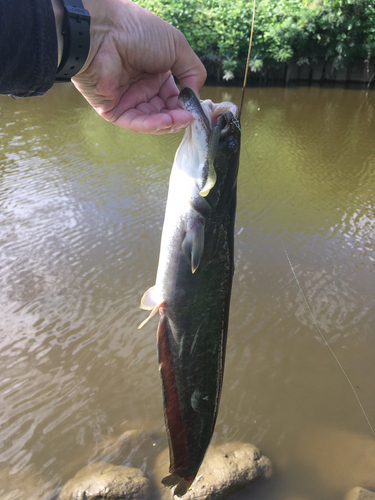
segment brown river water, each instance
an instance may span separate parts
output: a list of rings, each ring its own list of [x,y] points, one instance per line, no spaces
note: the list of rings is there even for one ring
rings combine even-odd
[[[45,97],[17,101],[3,95],[0,99],[0,500],[54,500],[65,482],[126,430],[143,429],[154,431],[154,452],[146,451],[141,442],[133,446],[123,463],[139,467],[150,477],[154,477],[154,458],[167,444],[164,428],[161,394],[156,352],[156,317],[141,330],[136,329],[147,313],[138,309],[142,293],[154,284],[169,172],[182,135],[147,136],[130,133],[105,122],[90,107],[71,84],[56,85]],[[243,141],[239,176],[234,280],[223,392],[213,442],[243,441],[255,444],[274,462],[274,477],[235,495],[232,499],[283,500],[339,500],[351,487],[365,485],[358,463],[365,462],[369,447],[374,449],[374,437],[342,370],[318,332],[288,262],[283,246],[286,250],[319,328],[351,381],[371,424],[375,426],[375,91],[302,87],[298,88],[248,88],[242,118]],[[240,88],[205,87],[202,97],[240,103]]]

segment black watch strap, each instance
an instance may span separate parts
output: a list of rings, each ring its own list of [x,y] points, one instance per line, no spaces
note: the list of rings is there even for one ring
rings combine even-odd
[[[90,14],[84,7],[81,0],[61,0],[64,6],[63,29],[63,34],[64,44],[62,58],[58,68],[55,81],[60,82],[68,81],[81,70],[87,59],[90,47]]]

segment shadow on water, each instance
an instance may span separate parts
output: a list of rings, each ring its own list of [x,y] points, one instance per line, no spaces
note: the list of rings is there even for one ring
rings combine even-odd
[[[0,332],[0,493],[1,499],[52,499],[74,474],[106,449],[106,442],[133,428],[152,431],[156,451],[147,455],[144,442],[120,459],[136,465],[153,478],[154,456],[166,446],[155,344],[156,321],[137,331],[144,314],[138,309],[141,295],[154,282],[170,167],[182,136],[149,137],[125,132],[103,121],[69,84],[55,86],[44,98],[21,100],[0,98],[0,248],[1,252],[0,291],[1,305]],[[242,121],[243,140],[250,155],[250,166],[243,147],[240,168],[236,235],[236,264],[222,401],[214,438],[216,442],[240,440],[255,443],[275,463],[274,479],[255,485],[250,495],[265,500],[283,500],[298,496],[310,500],[338,500],[361,479],[346,458],[357,445],[356,436],[372,436],[342,373],[317,333],[281,247],[282,239],[319,325],[359,393],[371,423],[375,422],[373,383],[375,377],[374,300],[375,270],[374,266],[375,196],[374,93],[354,89],[302,88],[248,88]],[[240,88],[205,87],[202,98],[240,101]],[[250,490],[232,497],[249,498]],[[263,197],[267,200],[273,218],[268,215]],[[256,172],[262,196],[253,177]]]

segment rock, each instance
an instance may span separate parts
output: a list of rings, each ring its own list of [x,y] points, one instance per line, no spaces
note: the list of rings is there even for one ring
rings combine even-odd
[[[138,468],[142,465],[146,457],[155,459],[160,439],[156,432],[151,432],[143,430],[134,429],[125,431],[120,437],[113,438],[108,438],[104,440],[99,444],[97,453],[92,458],[94,462],[106,462],[115,465],[129,465]]]
[[[58,500],[99,500],[106,499],[121,500],[144,500],[149,497],[150,485],[150,481],[145,477],[139,469],[121,466],[117,466],[101,462],[97,462],[89,465],[80,470],[74,477],[67,482],[60,493]]]
[[[144,471],[152,468],[157,455],[164,449],[166,437],[164,432],[158,431],[153,427],[142,422],[143,427],[140,429],[134,428],[126,429],[128,422],[125,422],[118,431],[123,431],[118,434],[107,437],[95,444],[95,448],[87,450],[81,455],[73,453],[69,460],[62,464],[60,470],[60,476],[66,481],[74,474],[90,463],[105,462],[109,464],[126,466],[140,469]],[[2,500],[1,493],[0,498]]]
[[[375,500],[375,493],[368,490],[360,487],[357,487],[349,491],[345,498],[345,500]]]
[[[197,476],[191,488],[181,499],[184,500],[191,500],[195,499],[204,500],[224,500],[230,495],[249,486],[249,485],[262,477],[269,478],[272,473],[272,466],[270,460],[266,457],[261,455],[260,451],[254,445],[235,442],[219,446],[210,446]],[[167,448],[160,454],[156,461],[155,470],[155,479],[160,483],[161,479],[168,473],[169,461],[169,452]],[[169,488],[164,488],[161,492],[162,498],[170,500],[171,494]]]

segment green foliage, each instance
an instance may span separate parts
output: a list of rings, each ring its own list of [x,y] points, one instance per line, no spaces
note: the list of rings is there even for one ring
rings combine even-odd
[[[293,58],[300,64],[321,58],[332,61],[335,68],[359,58],[367,60],[375,54],[375,0],[257,0],[253,43],[250,65],[251,72],[259,72],[268,67],[280,67]],[[205,64],[209,74],[213,74],[228,80],[243,72],[246,60],[251,26],[253,5],[249,0],[137,0],[138,3],[170,23],[183,32],[189,43]]]

